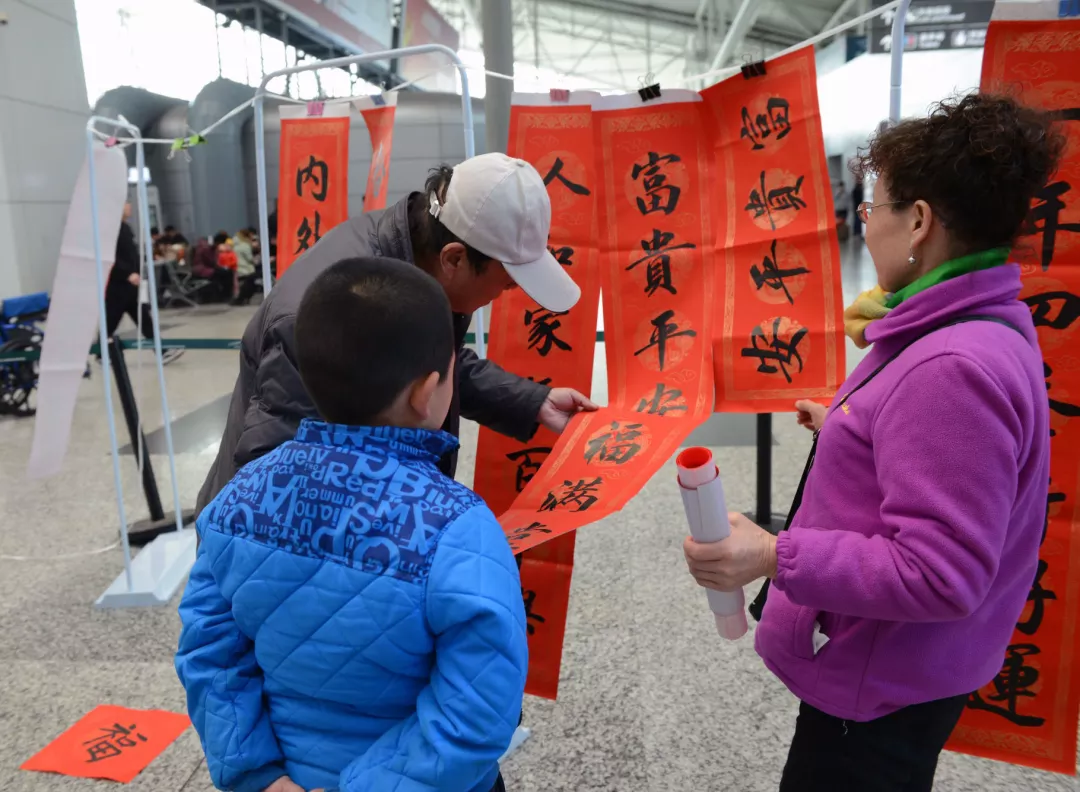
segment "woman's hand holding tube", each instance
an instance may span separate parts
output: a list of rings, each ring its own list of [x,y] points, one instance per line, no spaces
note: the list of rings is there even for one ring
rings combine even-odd
[[[762,577],[775,577],[777,567],[776,548],[776,538],[741,514],[730,511],[728,515],[732,535],[722,541],[710,543],[698,543],[688,536],[684,542],[684,552],[690,573],[701,586],[721,591],[734,591]]]

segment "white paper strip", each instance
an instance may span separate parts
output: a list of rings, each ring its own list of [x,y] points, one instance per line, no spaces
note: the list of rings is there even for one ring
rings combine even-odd
[[[98,285],[93,243],[88,167],[84,160],[70,205],[50,301],[49,320],[41,353],[34,436],[27,472],[29,478],[43,478],[60,472],[69,442],[76,398],[86,366],[89,348],[94,341],[98,323]],[[127,191],[127,160],[122,150],[96,143],[93,150],[98,194],[98,215],[103,264],[106,274],[111,270]]]

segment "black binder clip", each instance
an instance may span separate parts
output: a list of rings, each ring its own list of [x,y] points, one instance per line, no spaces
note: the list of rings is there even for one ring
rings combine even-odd
[[[660,98],[661,92],[659,83],[652,83],[654,76],[651,72],[639,79],[639,86],[638,93],[643,103]]]
[[[747,80],[766,75],[766,68],[764,59],[759,61],[744,63],[741,67],[742,76]]]

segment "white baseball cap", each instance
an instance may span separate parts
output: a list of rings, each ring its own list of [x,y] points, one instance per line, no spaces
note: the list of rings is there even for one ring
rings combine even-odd
[[[580,299],[580,288],[549,251],[548,242],[551,220],[550,200],[542,177],[528,162],[499,153],[491,153],[473,157],[456,166],[442,203],[434,193],[428,196],[430,211],[452,233],[465,243],[491,258],[500,261],[514,281],[539,305],[552,312],[568,311]]]

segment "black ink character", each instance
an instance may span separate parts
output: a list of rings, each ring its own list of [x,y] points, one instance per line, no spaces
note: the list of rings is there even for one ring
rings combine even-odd
[[[650,322],[654,328],[651,333],[649,344],[633,353],[637,356],[656,346],[658,351],[659,370],[663,371],[666,360],[666,345],[669,340],[681,336],[696,337],[697,333],[693,330],[679,330],[677,323],[669,321],[674,317],[674,310],[669,310],[662,313]]]
[[[1036,203],[1032,206],[1021,233],[1028,234],[1042,233],[1041,265],[1044,272],[1048,270],[1055,253],[1058,232],[1080,232],[1080,223],[1060,223],[1060,214],[1067,207],[1062,197],[1071,190],[1071,185],[1063,180],[1048,184],[1035,194]]]
[[[669,389],[662,383],[658,383],[651,399],[643,399],[639,402],[636,412],[662,416],[670,412],[685,411],[689,408],[685,405],[674,404],[683,397],[682,391],[677,389]]]
[[[564,164],[561,158],[556,158],[549,173],[544,178],[544,184],[549,186],[552,181],[557,179],[573,193],[580,196],[586,196],[591,194],[589,188],[572,182],[563,175],[562,171]]]
[[[561,327],[561,322],[557,317],[567,315],[568,312],[550,312],[543,309],[525,310],[524,324],[530,327],[528,348],[533,349],[539,346],[538,353],[542,356],[546,357],[554,346],[564,351],[570,351],[572,346],[556,336],[555,331]]]
[[[641,240],[640,244],[645,256],[633,262],[627,267],[627,271],[634,269],[643,262],[647,264],[647,279],[645,291],[648,296],[652,296],[658,289],[663,289],[673,295],[677,293],[672,281],[670,255],[672,251],[683,249],[696,249],[696,245],[689,243],[672,244],[675,234],[654,229],[651,240]]]
[[[1029,689],[1038,681],[1039,673],[1037,668],[1025,665],[1025,658],[1040,654],[1040,648],[1032,644],[1009,645],[1002,669],[991,683],[995,692],[984,699],[978,690],[970,696],[967,705],[969,709],[988,711],[1001,716],[1015,725],[1027,727],[1039,727],[1045,722],[1044,718],[1017,713],[1018,700],[1022,698],[1034,698],[1037,694]]]
[[[543,524],[535,521],[528,526],[515,530],[514,533],[508,536],[508,541],[512,544],[524,541],[539,533],[548,534],[553,532]]]
[[[88,758],[86,763],[93,763],[121,755],[122,749],[135,747],[140,742],[147,742],[147,738],[135,732],[137,727],[133,724],[126,729],[118,723],[109,728],[102,728],[103,735],[82,743],[87,747]]]
[[[675,154],[660,155],[655,152],[648,152],[648,161],[646,165],[635,164],[632,169],[632,178],[636,181],[644,174],[642,182],[645,188],[647,201],[641,197],[635,198],[640,214],[645,215],[660,211],[667,215],[672,214],[677,206],[681,191],[679,187],[667,184],[667,176],[661,172],[661,163],[681,163],[681,158]]]
[[[314,222],[313,227],[309,222],[309,218],[305,217],[297,232],[297,248],[294,252],[295,256],[307,250],[321,239],[321,218],[318,210],[314,214]]]
[[[1066,291],[1057,291],[1038,294],[1022,299],[1032,310],[1032,316],[1035,327],[1046,327],[1056,330],[1064,330],[1071,326],[1080,316],[1080,297]]]
[[[799,267],[788,269],[780,269],[776,262],[776,239],[771,244],[771,255],[765,255],[761,269],[756,264],[751,266],[751,276],[759,292],[765,285],[777,292],[782,290],[789,304],[793,304],[793,298],[784,281],[785,278],[793,277],[810,273],[809,268]]]
[[[597,477],[590,482],[580,479],[576,484],[568,480],[564,481],[562,489],[557,495],[555,491],[549,492],[539,511],[553,511],[557,508],[569,506],[569,512],[584,512],[600,500],[596,494],[603,482],[601,477]]]
[[[619,465],[629,461],[641,450],[642,446],[635,441],[641,436],[641,424],[628,424],[622,425],[617,422],[612,422],[610,431],[589,441],[584,453],[584,457],[587,463],[591,463],[595,459]]]
[[[789,104],[787,100],[779,98],[770,98],[766,105],[766,113],[758,114],[756,118],[752,118],[747,108],[743,107],[741,113],[742,129],[739,137],[749,139],[752,145],[752,150],[761,150],[765,147],[762,141],[766,138],[775,133],[775,140],[783,139],[790,131],[789,114]]]
[[[574,247],[566,246],[556,248],[550,247],[548,249],[551,254],[562,266],[566,267],[573,266],[573,256],[575,252]]]
[[[551,451],[551,447],[533,447],[507,454],[508,459],[517,464],[515,485],[517,492],[521,492],[539,470],[547,456]],[[538,456],[543,455],[538,459],[534,458],[534,455]]]
[[[536,630],[531,621],[535,621],[541,624],[545,622],[545,618],[533,612],[537,592],[522,590],[523,601],[526,614],[527,635],[533,635]]]
[[[325,201],[328,189],[328,165],[325,161],[316,160],[314,156],[310,154],[308,166],[297,170],[296,177],[296,192],[298,197],[303,197],[303,186],[309,182],[312,182],[311,196],[314,200],[321,202]]]
[[[1080,417],[1080,406],[1075,405],[1050,398],[1049,403],[1050,409],[1067,418],[1071,418]],[[1050,366],[1044,362],[1044,373],[1046,380],[1046,386],[1048,393],[1052,386],[1050,382],[1053,372]],[[1055,436],[1055,432],[1052,429],[1051,436]]]
[[[799,197],[804,177],[800,176],[793,185],[783,186],[770,190],[766,190],[765,183],[765,170],[760,173],[760,189],[756,187],[751,190],[749,202],[744,208],[753,211],[755,220],[763,216],[768,217],[772,230],[777,230],[773,212],[789,210],[797,211],[806,208],[807,204]]]
[[[790,340],[786,342],[779,337],[781,317],[774,320],[770,339],[761,327],[755,327],[751,334],[751,346],[741,350],[742,357],[756,357],[759,361],[758,372],[768,374],[782,373],[788,383],[793,382],[788,368],[794,361],[798,366],[798,373],[802,373],[803,361],[797,347],[809,331],[805,328],[801,328],[793,334]]]
[[[1043,620],[1046,600],[1057,600],[1056,593],[1043,587],[1042,578],[1048,568],[1048,562],[1039,558],[1036,576],[1028,596],[1027,601],[1032,603],[1032,609],[1029,618],[1016,624],[1016,629],[1029,637],[1037,632]]]

